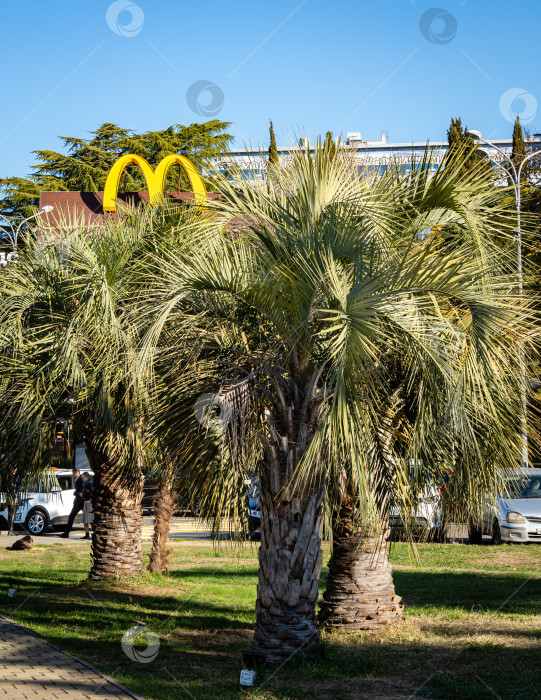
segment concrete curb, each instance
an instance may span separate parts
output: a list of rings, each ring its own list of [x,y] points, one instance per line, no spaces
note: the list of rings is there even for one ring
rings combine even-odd
[[[98,669],[89,662],[76,656],[52,643],[49,642],[36,633],[13,620],[0,612],[0,624],[7,623],[11,624],[28,634],[40,640],[45,645],[63,654],[73,660],[76,661],[103,678],[109,683],[117,688],[129,697],[135,700],[146,700],[145,698],[129,690],[115,679]]]

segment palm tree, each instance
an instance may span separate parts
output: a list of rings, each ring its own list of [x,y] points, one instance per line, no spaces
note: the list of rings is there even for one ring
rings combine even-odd
[[[516,420],[521,411],[515,404],[518,393],[516,358],[519,346],[518,337],[532,331],[531,316],[525,325],[519,320],[516,336],[511,337],[503,314],[498,321],[496,313],[493,319],[476,318],[477,324],[470,323],[465,337],[473,339],[477,332],[484,335],[479,352],[465,356],[461,380],[466,369],[470,374],[468,383],[459,388],[440,381],[433,385],[439,405],[449,410],[434,411],[435,396],[422,395],[427,386],[418,367],[414,375],[395,355],[387,365],[388,386],[386,394],[380,397],[380,404],[386,411],[378,440],[374,440],[372,453],[376,459],[393,465],[403,458],[416,465],[418,474],[405,493],[397,494],[394,504],[406,526],[406,534],[410,540],[420,533],[412,516],[430,485],[432,494],[443,469],[452,474],[437,505],[445,516],[459,522],[477,521],[486,496],[491,497],[507,468],[516,469],[519,439]],[[495,278],[508,279],[508,289],[514,289],[513,262],[505,245],[514,245],[505,190],[490,188],[490,175],[480,167],[465,175],[462,167],[447,156],[435,178],[426,178],[428,161],[411,170],[398,206],[413,211],[426,200],[433,206],[438,199],[446,210],[447,221],[425,229],[423,246],[431,245],[442,254],[448,254],[466,262],[477,261],[480,280],[487,261],[491,260],[487,298],[494,293],[491,285]],[[380,510],[380,527],[370,530],[360,522],[354,494],[346,478],[343,494],[334,506],[332,525],[332,554],[319,620],[328,627],[373,630],[400,620],[402,606],[395,592],[388,556],[389,533],[386,514],[392,501]],[[393,468],[383,492],[393,494]],[[423,403],[429,401],[430,421],[425,423]],[[532,416],[530,431],[537,431],[537,420]],[[491,332],[488,336],[481,326],[489,321]],[[484,393],[475,390],[484,384]],[[447,202],[441,200],[447,189]]]
[[[143,569],[141,542],[143,473],[160,465],[160,494],[150,568],[160,572],[166,565],[166,545],[173,505],[172,476],[197,450],[206,455],[204,435],[199,435],[192,408],[199,387],[193,376],[206,377],[204,362],[198,362],[199,344],[180,324],[173,329],[183,334],[183,347],[168,355],[167,334],[161,334],[161,345],[156,348],[152,373],[141,372],[138,361],[139,332],[146,326],[136,299],[143,291],[155,288],[154,270],[149,274],[149,255],[175,244],[177,250],[189,250],[195,216],[163,204],[152,210],[125,215],[97,230],[66,226],[52,237],[44,230],[39,241],[29,241],[17,264],[3,274],[0,351],[5,360],[0,367],[0,400],[4,401],[3,428],[16,426],[16,434],[22,436],[8,457],[20,457],[28,441],[33,442],[35,469],[43,471],[46,464],[37,459],[47,449],[46,426],[53,426],[57,415],[70,403],[75,405],[76,433],[85,446],[90,465],[95,473],[93,555],[90,577],[94,579],[136,575]],[[176,391],[175,401],[162,400],[163,386],[174,376]],[[170,403],[175,410],[175,425],[169,423],[164,407]],[[163,440],[173,433],[176,443],[170,450]]]
[[[478,519],[486,497],[493,496],[507,469],[516,469],[520,439],[517,424],[520,408],[516,404],[520,373],[516,363],[520,345],[519,339],[532,335],[532,316],[518,319],[517,335],[511,336],[505,313],[476,317],[468,309],[464,340],[473,351],[463,357],[464,364],[457,385],[439,381],[431,385],[434,392],[426,396],[426,382],[421,367],[409,368],[393,353],[381,362],[387,366],[388,385],[378,404],[383,412],[378,435],[373,437],[372,453],[375,460],[392,466],[386,471],[389,482],[377,484],[387,495],[395,494],[394,505],[405,524],[408,539],[420,534],[413,517],[421,498],[441,483],[441,469],[452,475],[436,505],[447,519],[462,523]],[[494,294],[493,281],[507,279],[508,290],[514,289],[513,262],[506,247],[514,244],[505,190],[490,188],[490,174],[480,168],[465,175],[464,169],[449,156],[443,162],[436,178],[426,178],[428,161],[411,170],[404,184],[399,207],[413,211],[426,200],[433,206],[439,200],[448,220],[425,230],[423,245],[468,264],[477,260],[479,280],[487,274],[486,303]],[[400,620],[402,608],[395,591],[388,557],[389,531],[387,520],[391,498],[379,508],[379,528],[368,528],[360,519],[354,491],[346,477],[340,496],[334,504],[332,523],[332,554],[329,564],[329,573],[319,616],[320,623],[332,627],[373,630]],[[393,464],[403,459],[417,466],[417,475],[404,492],[396,494]],[[538,431],[537,419],[532,415],[529,428],[532,434]],[[506,287],[498,289],[495,299],[499,306]],[[446,314],[454,311],[444,303],[439,306]],[[522,298],[525,310],[532,300]],[[444,411],[433,410],[438,403]],[[427,408],[431,419],[426,421]]]
[[[337,627],[368,631],[373,631],[401,620],[403,607],[400,596],[396,594],[388,553],[389,527],[379,529],[363,526],[355,507],[355,497],[349,488],[339,504],[333,521],[332,538],[332,555],[330,559],[327,581],[319,614],[319,623],[333,629]]]
[[[4,357],[0,373],[10,403],[3,425],[17,425],[20,435],[39,436],[43,426],[52,425],[68,401],[74,402],[77,434],[85,446],[90,465],[95,474],[94,518],[91,579],[134,575],[142,570],[141,537],[141,507],[146,417],[149,391],[140,374],[133,371],[137,327],[133,305],[135,268],[142,249],[148,246],[152,227],[146,218],[138,224],[124,220],[99,231],[66,228],[60,237],[50,237],[38,243],[29,240],[17,263],[4,272],[1,297],[2,353]]]
[[[460,434],[473,441],[468,429],[493,422],[490,390],[498,387],[497,404],[510,425],[515,426],[519,398],[516,342],[530,332],[527,308],[519,305],[510,276],[490,268],[490,241],[474,256],[442,253],[423,232],[431,227],[454,222],[461,214],[468,223],[468,234],[475,237],[483,225],[510,231],[512,218],[500,209],[485,182],[465,181],[443,171],[430,178],[430,159],[412,175],[391,171],[384,178],[360,177],[354,164],[343,158],[333,158],[319,145],[314,157],[298,156],[266,190],[239,181],[222,183],[224,199],[213,205],[213,216],[201,218],[197,243],[189,255],[172,248],[159,254],[163,280],[148,301],[155,320],[142,351],[148,356],[159,332],[178,318],[189,319],[205,338],[226,327],[232,339],[218,359],[222,373],[221,393],[230,403],[229,437],[233,440],[253,416],[268,415],[258,431],[262,454],[259,465],[262,524],[254,646],[275,663],[318,640],[316,606],[322,561],[321,530],[325,497],[347,467],[355,497],[355,507],[366,527],[379,522],[388,484],[400,485],[404,497],[409,455],[425,458],[437,443],[429,431],[451,412],[464,424]],[[409,382],[419,383],[417,415],[407,454],[396,453],[390,479],[385,461],[373,457],[373,438],[381,428],[378,404],[388,391],[389,355],[401,356]],[[248,451],[232,451],[232,461],[241,464]],[[480,213],[496,207],[496,213],[484,221]],[[487,463],[483,461],[485,482],[491,481]],[[441,439],[449,441],[450,430],[441,429]],[[384,497],[374,488],[382,479]],[[478,407],[470,404],[472,394],[478,395]],[[500,379],[498,362],[508,370]]]

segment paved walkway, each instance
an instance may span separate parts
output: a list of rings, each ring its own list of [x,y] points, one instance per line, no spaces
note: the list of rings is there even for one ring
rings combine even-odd
[[[22,700],[28,698],[54,700],[85,700],[91,698],[126,700],[140,697],[128,691],[112,679],[105,676],[85,663],[64,653],[56,647],[49,644],[26,629],[0,616],[0,700]]]

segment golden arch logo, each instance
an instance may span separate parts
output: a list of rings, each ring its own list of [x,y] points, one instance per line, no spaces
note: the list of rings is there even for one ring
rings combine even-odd
[[[196,203],[202,202],[207,199],[207,192],[203,181],[196,167],[184,156],[173,154],[162,159],[155,169],[142,157],[134,154],[126,154],[116,161],[108,174],[104,189],[103,208],[104,212],[116,212],[117,205],[116,203],[121,177],[127,165],[133,163],[139,167],[147,184],[150,204],[155,205],[163,195],[167,173],[171,165],[178,164],[183,168],[190,182]]]

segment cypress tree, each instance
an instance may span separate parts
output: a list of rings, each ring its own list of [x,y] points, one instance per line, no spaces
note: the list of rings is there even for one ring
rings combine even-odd
[[[448,138],[449,150],[455,150],[462,142],[464,138],[464,131],[462,126],[461,117],[457,118],[452,118],[447,134]]]
[[[470,154],[462,166],[465,173],[477,166],[481,157],[475,151],[476,146],[474,140],[468,133],[468,128],[462,126],[461,118],[451,118],[451,123],[447,133],[448,137],[449,153],[452,156],[463,156],[465,151]]]
[[[276,142],[275,134],[272,119],[270,122],[270,143],[268,153],[268,160],[269,166],[275,166],[279,165],[279,159]]]
[[[448,138],[448,152],[450,159],[449,165],[452,167],[454,158],[460,159],[460,169],[461,175],[466,175],[472,168],[477,167],[481,156],[475,152],[476,145],[473,139],[468,133],[467,127],[462,127],[462,122],[460,117],[456,118],[452,118],[447,134]],[[434,227],[434,232],[438,231],[440,242],[444,249],[451,252],[462,244],[465,230],[462,226],[453,223],[449,223]],[[463,160],[465,153],[469,154],[466,160]]]
[[[517,116],[515,120],[512,143],[512,152],[511,159],[517,171],[522,161],[526,155],[526,147],[523,136],[523,132],[519,116]],[[527,181],[526,169],[524,167],[521,174],[521,184],[525,184]]]
[[[324,150],[329,152],[332,160],[336,155],[336,145],[333,139],[332,131],[327,131],[324,143]]]

